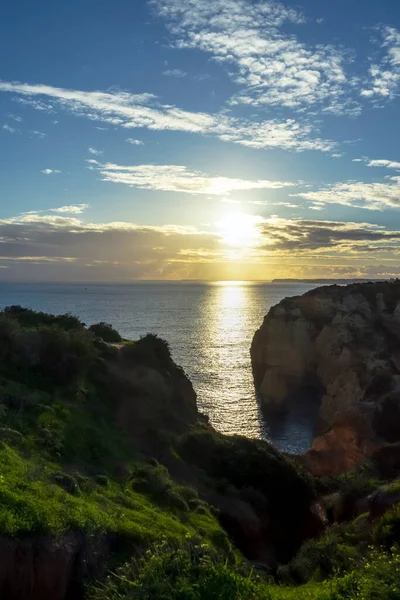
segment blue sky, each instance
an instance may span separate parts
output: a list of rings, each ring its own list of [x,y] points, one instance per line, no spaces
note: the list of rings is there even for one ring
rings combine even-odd
[[[232,0],[127,0],[56,3],[45,0],[38,5],[25,1],[4,6],[0,26],[0,280],[127,281],[134,279],[270,279],[274,277],[386,277],[399,275],[400,140],[400,5],[392,0],[319,2]]]

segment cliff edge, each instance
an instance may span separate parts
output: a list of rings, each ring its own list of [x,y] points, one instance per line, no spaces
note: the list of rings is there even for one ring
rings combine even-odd
[[[316,397],[319,405],[316,423],[316,437],[310,450],[303,459],[314,474],[335,474],[352,469],[384,444],[398,442],[400,438],[400,281],[392,281],[320,287],[301,296],[285,299],[269,311],[261,327],[255,334],[251,347],[251,357],[255,382],[263,410],[285,411],[293,401],[309,402]]]

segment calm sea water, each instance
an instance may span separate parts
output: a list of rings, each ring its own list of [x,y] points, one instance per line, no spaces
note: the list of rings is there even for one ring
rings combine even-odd
[[[270,307],[285,297],[302,294],[316,286],[309,284],[264,284],[241,282],[197,283],[141,282],[132,284],[110,285],[74,285],[0,284],[0,308],[13,304],[53,313],[70,312],[77,315],[88,325],[100,321],[112,323],[124,337],[135,339],[148,332],[156,333],[170,342],[174,359],[185,368],[196,389],[200,409],[208,415],[213,425],[222,432],[272,440],[281,449],[292,452],[301,452],[309,446],[312,435],[310,416],[304,413],[301,404],[285,422],[265,422],[260,412],[253,384],[249,351],[252,338]]]

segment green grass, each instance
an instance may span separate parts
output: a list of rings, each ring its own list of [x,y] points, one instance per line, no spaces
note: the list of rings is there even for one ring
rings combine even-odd
[[[129,562],[112,574],[104,581],[91,587],[89,598],[99,600],[121,600],[125,599],[150,600],[323,600],[397,600],[400,596],[400,555],[397,549],[389,553],[373,550],[357,569],[342,576],[338,575],[321,582],[313,581],[305,585],[295,586],[276,585],[258,576],[233,555],[223,559],[208,546],[195,540],[189,540],[183,545],[175,547],[165,543],[149,549],[144,557]]]
[[[16,450],[1,443],[0,448],[0,533],[15,537],[28,536],[40,533],[59,535],[71,529],[93,534],[118,534],[136,541],[150,543],[163,538],[179,541],[201,529],[205,538],[219,546],[228,545],[224,534],[215,518],[208,512],[198,513],[187,508],[182,515],[179,510],[172,511],[151,501],[147,495],[134,491],[130,481],[119,483],[112,481],[106,486],[96,482],[96,478],[91,478],[78,473],[68,475],[77,483],[77,490],[73,493],[66,491],[65,486],[57,484],[55,475],[59,475],[59,465],[47,462],[38,462],[33,459],[26,459]]]

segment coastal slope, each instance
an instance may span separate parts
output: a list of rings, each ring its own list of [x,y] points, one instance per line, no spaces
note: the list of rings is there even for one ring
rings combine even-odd
[[[183,369],[174,363],[167,342],[150,333],[137,341],[124,341],[107,323],[88,328],[78,319],[70,315],[55,316],[13,306],[0,313],[0,599],[5,600],[65,600],[98,597],[111,572],[142,560],[143,568],[135,571],[134,582],[146,576],[145,562],[182,559],[194,577],[197,557],[223,569],[241,585],[240,568],[249,571],[251,562],[263,569],[276,569],[279,563],[286,563],[295,555],[302,543],[323,531],[323,520],[316,505],[316,495],[311,479],[292,461],[266,442],[219,434],[198,411],[195,392]],[[160,593],[148,591],[143,581],[135,597],[173,598]],[[149,580],[158,577],[156,565]],[[297,500],[294,506],[290,494],[295,492]],[[178,584],[170,580],[171,590]]]

